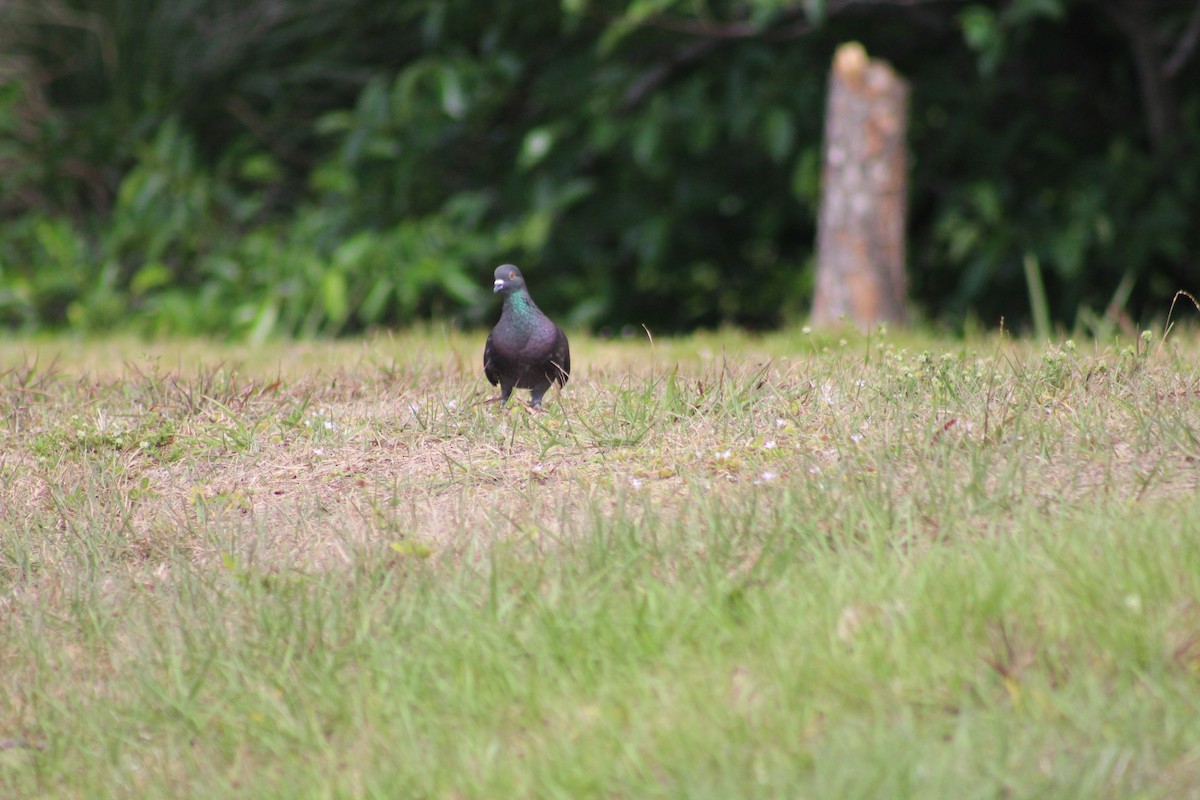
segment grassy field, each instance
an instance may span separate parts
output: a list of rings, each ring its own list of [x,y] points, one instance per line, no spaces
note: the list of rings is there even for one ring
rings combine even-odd
[[[760,339],[731,332],[670,341],[573,339],[574,378],[540,415],[497,407],[479,366],[483,335],[422,331],[357,342],[246,347],[198,342],[0,341],[0,798],[412,798],[1200,798],[1200,338],[1043,345],[997,336],[958,341],[883,335],[820,336],[797,330]]]

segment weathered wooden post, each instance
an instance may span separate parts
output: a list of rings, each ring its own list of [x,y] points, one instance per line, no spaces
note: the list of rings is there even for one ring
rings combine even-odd
[[[886,62],[869,59],[861,44],[850,43],[842,45],[835,54],[829,85],[823,150],[822,191],[817,240],[817,268],[813,323],[825,326],[844,318],[865,329],[882,322],[902,323],[906,320],[905,237],[907,179],[906,129],[909,87]]]

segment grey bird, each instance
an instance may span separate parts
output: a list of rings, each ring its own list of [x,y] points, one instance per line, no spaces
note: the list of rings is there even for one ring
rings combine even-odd
[[[495,269],[493,291],[504,296],[500,319],[487,338],[483,355],[484,373],[491,384],[501,386],[500,404],[506,404],[514,388],[530,389],[532,409],[540,409],[543,396],[554,382],[563,387],[569,378],[570,360],[568,340],[561,328],[541,312],[531,298],[520,270],[515,266],[505,264]]]

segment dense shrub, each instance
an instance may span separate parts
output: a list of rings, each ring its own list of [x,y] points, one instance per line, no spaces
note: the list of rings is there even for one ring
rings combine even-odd
[[[927,314],[953,324],[966,318],[1022,320],[1029,308],[1024,268],[1040,268],[1058,320],[1091,323],[1112,300],[1133,314],[1161,311],[1171,290],[1194,287],[1200,237],[1191,212],[1200,198],[1200,77],[1194,60],[1183,56],[1164,85],[1171,114],[1166,134],[1150,125],[1128,19],[1102,13],[1120,1],[1015,0],[999,9],[950,3],[749,2],[701,6],[680,2],[501,2],[482,13],[474,3],[361,0],[53,0],[13,0],[0,8],[0,191],[0,323],[24,329],[133,327],[149,332],[208,332],[245,336],[334,334],[437,315],[479,321],[488,305],[487,278],[496,262],[515,261],[537,281],[539,301],[575,324],[612,327],[643,322],[664,330],[730,322],[765,327],[800,318],[810,303],[825,77],[833,47],[851,37],[892,61],[913,83],[910,261],[914,298]],[[1141,5],[1163,57],[1186,29],[1191,4],[1162,0]]]

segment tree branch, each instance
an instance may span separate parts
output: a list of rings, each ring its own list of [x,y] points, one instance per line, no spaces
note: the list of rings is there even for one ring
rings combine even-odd
[[[629,86],[619,107],[620,113],[627,113],[641,104],[645,97],[667,82],[683,70],[697,63],[713,51],[727,44],[731,40],[719,38],[709,38],[694,41],[677,51],[667,60],[659,63],[647,71]]]
[[[797,5],[782,10],[766,24],[745,21],[733,22],[712,22],[703,20],[661,16],[655,16],[647,19],[644,24],[666,30],[707,38],[730,39],[740,39],[762,37],[780,32],[782,25],[799,20],[803,33],[812,28],[812,22],[807,20],[803,7]]]
[[[1191,56],[1200,37],[1200,2],[1198,2],[1184,31],[1177,43],[1171,55],[1162,67],[1162,74],[1169,78],[1174,77],[1182,68]]]
[[[1180,121],[1178,102],[1168,78],[1164,75],[1153,21],[1149,17],[1143,0],[1106,0],[1104,8],[1127,38],[1138,78],[1141,96],[1146,116],[1147,135],[1155,152],[1162,153],[1178,130]]]
[[[810,33],[817,24],[809,17],[803,4],[797,2],[781,8],[771,20],[764,24],[745,21],[719,22],[663,16],[654,16],[644,21],[642,25],[703,38],[686,45],[665,60],[653,66],[630,85],[620,106],[620,112],[628,112],[637,106],[651,93],[683,71],[702,60],[714,51],[731,42],[753,38],[760,38],[766,41],[779,41],[795,38]],[[858,7],[889,6],[908,8],[943,2],[947,0],[829,0],[825,12],[827,18]]]

